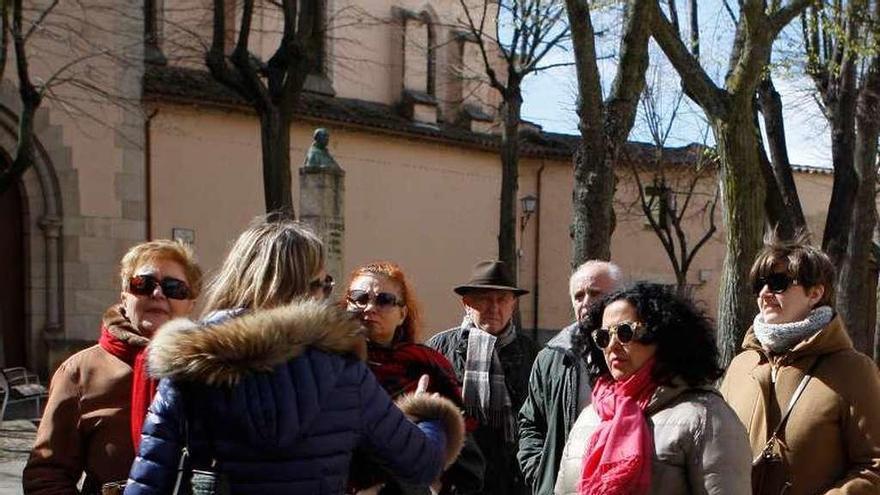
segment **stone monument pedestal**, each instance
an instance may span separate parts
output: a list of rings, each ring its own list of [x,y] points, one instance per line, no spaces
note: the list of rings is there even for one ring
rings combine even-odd
[[[324,241],[326,256],[326,271],[339,283],[344,283],[344,240],[345,224],[344,219],[345,171],[340,168],[306,166],[299,169],[300,177],[300,191],[299,220],[310,227]]]

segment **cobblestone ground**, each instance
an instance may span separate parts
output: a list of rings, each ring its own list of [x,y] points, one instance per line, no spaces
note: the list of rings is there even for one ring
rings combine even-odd
[[[32,422],[24,420],[4,421],[0,427],[0,495],[12,495],[21,494],[21,473],[35,437],[36,429]]]

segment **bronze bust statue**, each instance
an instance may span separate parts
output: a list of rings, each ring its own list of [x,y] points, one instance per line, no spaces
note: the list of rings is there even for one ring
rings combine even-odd
[[[329,138],[329,132],[323,128],[319,128],[314,131],[313,141],[307,153],[304,165],[307,168],[324,168],[341,169],[341,168],[328,150]]]

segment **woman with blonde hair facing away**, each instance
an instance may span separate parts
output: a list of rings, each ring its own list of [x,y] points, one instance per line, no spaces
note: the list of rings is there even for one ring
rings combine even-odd
[[[59,366],[51,381],[49,396],[34,446],[22,476],[24,492],[30,495],[43,495],[76,493],[93,494],[100,493],[102,485],[125,481],[137,450],[142,425],[157,385],[146,373],[144,350],[159,328],[170,319],[188,316],[201,289],[202,273],[189,246],[168,240],[156,240],[135,245],[123,257],[120,265],[121,301],[108,308],[103,315],[98,344],[75,354]],[[81,492],[77,492],[77,484],[85,473]]]
[[[150,409],[139,454],[132,468],[126,494],[170,494],[177,478],[182,447],[186,447],[194,466],[210,470],[236,494],[340,494],[344,489],[353,450],[360,446],[367,447],[399,476],[412,482],[427,483],[457,456],[463,438],[463,421],[454,403],[426,394],[403,397],[398,410],[364,363],[366,344],[360,325],[341,309],[325,302],[333,283],[324,270],[324,248],[317,236],[293,221],[258,221],[239,236],[209,289],[205,320],[199,324],[184,320],[169,323],[149,350],[150,373],[161,380],[158,394]]]
[[[348,311],[357,315],[367,332],[368,346],[368,364],[380,384],[392,398],[414,391],[421,376],[429,375],[429,390],[449,399],[459,407],[463,407],[460,388],[452,366],[442,354],[419,343],[421,327],[420,310],[412,287],[400,266],[387,260],[363,265],[352,272],[344,302]],[[480,493],[485,462],[475,444],[468,442],[459,458],[434,486],[442,493]],[[379,493],[386,495],[428,493],[428,486],[414,486],[399,482],[365,456],[359,455],[354,463],[349,486],[351,491],[384,485]]]
[[[722,374],[717,362],[718,353],[711,323],[689,300],[658,284],[641,283],[611,294],[590,307],[575,338],[576,349],[596,349],[594,361],[600,367],[589,372],[597,375],[592,391],[592,403],[578,416],[564,450],[555,490],[556,494],[629,495],[655,494],[684,495],[690,494],[743,495],[749,493],[750,455],[745,431],[733,412],[711,384]],[[594,345],[586,345],[586,338],[591,338]]]
[[[752,481],[755,494],[779,495],[836,494],[880,494],[880,382],[876,365],[869,357],[855,350],[841,319],[834,311],[835,270],[828,256],[802,239],[790,242],[772,241],[758,254],[750,273],[759,311],[744,338],[743,350],[731,363],[721,388],[722,392],[748,430],[754,464]]]

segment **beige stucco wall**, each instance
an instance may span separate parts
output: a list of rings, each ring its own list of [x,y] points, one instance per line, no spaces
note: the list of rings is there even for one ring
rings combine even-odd
[[[474,261],[495,256],[500,173],[496,154],[450,144],[389,135],[323,124],[331,131],[331,151],[346,171],[345,271],[372,260],[389,259],[401,264],[411,278],[424,308],[426,333],[454,325],[460,320],[460,305],[450,288],[466,279]],[[216,268],[229,243],[253,216],[263,212],[257,121],[244,114],[203,108],[163,105],[152,123],[153,235],[170,237],[173,226],[195,229],[196,250],[207,269]],[[571,168],[567,161],[524,159],[521,165],[519,195],[537,194],[537,173],[542,164],[540,218],[533,216],[525,228],[520,271],[521,286],[533,290],[535,281],[535,236],[540,226],[538,271],[539,297],[539,329],[559,328],[571,320],[566,281],[570,272]],[[635,192],[628,174],[623,174],[617,191],[618,223],[612,241],[612,259],[622,266],[628,281],[642,280],[675,283],[669,261],[658,239],[638,214],[625,214],[622,207],[633,202]],[[695,284],[694,295],[714,317],[724,247],[719,204],[718,231],[697,256],[690,270],[689,283]],[[815,232],[819,232],[830,193],[831,175],[796,174],[806,215]],[[294,168],[301,163],[318,122],[295,125],[291,158]],[[532,327],[534,308],[533,293],[520,299],[524,326]],[[701,232],[698,217],[689,230],[691,237]],[[712,180],[702,186],[711,190]],[[295,192],[298,175],[293,173]]]
[[[496,253],[498,188],[500,183],[497,160],[492,154],[465,148],[327,126],[331,133],[331,152],[346,171],[345,230],[346,273],[359,264],[378,259],[389,259],[400,263],[412,279],[425,310],[426,329],[440,329],[460,319],[458,303],[450,289],[466,278],[473,263]],[[151,198],[154,236],[170,236],[173,226],[195,229],[195,248],[206,269],[214,269],[223,257],[230,241],[264,208],[259,158],[257,121],[244,114],[163,105],[151,125],[153,194]],[[291,162],[298,168],[311,141],[312,125],[294,126]],[[296,192],[298,175],[293,173]]]

